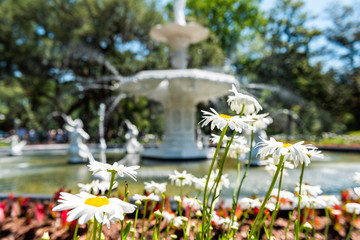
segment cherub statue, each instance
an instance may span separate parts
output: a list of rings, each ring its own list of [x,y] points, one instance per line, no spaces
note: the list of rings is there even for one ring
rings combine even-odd
[[[125,147],[128,154],[129,153],[136,153],[142,151],[143,149],[142,145],[137,141],[137,137],[139,133],[137,127],[128,120],[126,118],[125,122],[126,126],[127,126],[128,130],[125,135],[126,143]]]
[[[94,160],[92,154],[86,144],[83,143],[83,140],[87,140],[91,138],[90,137],[83,129],[83,123],[80,119],[76,119],[74,120],[69,116],[64,117],[64,118],[66,122],[65,128],[69,133],[70,131],[70,145],[69,150],[70,156],[69,161],[72,162],[81,162],[86,160],[87,159],[90,161]]]

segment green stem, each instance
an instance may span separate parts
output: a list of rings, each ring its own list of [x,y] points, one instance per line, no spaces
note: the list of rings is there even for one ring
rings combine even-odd
[[[96,218],[94,218],[93,231],[92,236],[93,240],[96,240],[97,226],[98,224]]]
[[[162,202],[160,210],[161,214],[163,213],[163,209],[165,202],[165,195],[166,194],[162,193]],[[159,220],[158,231],[158,236],[160,239],[160,233],[162,218],[161,216]]]
[[[353,230],[354,226],[354,222],[356,218],[357,214],[356,216],[356,212],[354,209],[354,211],[350,225],[350,227],[346,240],[350,240],[351,238],[351,234]]]
[[[142,222],[142,231],[140,239],[142,240],[144,235],[145,219],[145,217],[147,209],[148,200],[144,200],[144,210]]]
[[[303,177],[305,166],[305,165],[303,162],[300,176],[299,191],[298,205],[297,214],[298,212],[297,221],[294,223],[296,224],[295,231],[295,240],[299,240],[300,221],[301,209],[301,198],[302,200],[301,193]]]
[[[326,224],[324,232],[324,240],[327,240],[328,236],[329,226],[330,225],[329,222],[331,221],[328,207],[325,207],[325,212],[327,220],[326,218]]]
[[[240,163],[238,160],[238,164],[237,177],[236,184],[234,189],[233,198],[233,203],[231,215],[231,223],[229,227],[229,231],[230,230],[234,219],[235,213],[237,207],[240,194],[243,183],[247,175],[247,172],[250,166],[252,159],[253,143],[254,137],[254,133],[252,129],[251,133],[250,146],[250,150],[248,159],[248,163],[246,167],[240,183],[240,185],[239,186],[240,168]],[[238,186],[237,192],[236,190],[236,186]],[[235,196],[236,193],[236,198]]]
[[[215,152],[211,163],[206,181],[205,186],[203,197],[203,201],[202,218],[201,240],[204,240],[205,232],[205,226],[207,210],[207,190],[210,177],[212,170],[218,154],[220,148],[228,126],[227,124],[222,131],[217,147]]]
[[[149,228],[151,219],[153,212],[153,211],[155,207],[156,203],[155,201],[152,201],[151,207],[148,218],[147,222],[146,231],[147,232]]]
[[[234,131],[230,140],[226,144],[225,150],[223,155],[222,158],[221,162],[219,166],[219,171],[212,188],[211,187],[210,193],[212,192],[214,186],[215,186],[214,193],[213,193],[211,202],[210,207],[210,211],[209,215],[211,216],[213,210],[213,206],[215,199],[217,199],[220,194],[218,196],[217,191],[218,187],[221,180],[222,173],[226,158],[231,145],[234,138],[237,133],[238,132]],[[210,229],[208,227],[207,231],[209,236]],[[212,195],[209,195],[209,196],[210,197]]]
[[[89,223],[86,235],[86,239],[88,239],[88,236],[90,240],[91,237],[91,235],[90,233],[90,237],[89,234],[91,225],[93,224],[91,223]]]
[[[134,224],[134,229],[135,231],[133,235],[132,236],[132,240],[136,239],[135,238],[135,235],[137,227],[137,223],[139,208],[139,206],[137,206],[135,215]]]
[[[287,235],[289,231],[290,226],[292,219],[293,213],[294,215],[294,210],[290,212],[289,213],[289,218],[286,229],[285,234],[285,240],[287,240]]]
[[[109,198],[112,190],[113,185],[114,186],[116,171],[111,171],[111,177],[109,189],[107,194],[107,198]],[[101,238],[102,226],[104,224],[100,223],[99,224],[99,236],[98,240],[102,239]]]
[[[112,188],[114,184],[114,180],[115,178],[116,172],[113,172],[112,170],[111,175],[110,186],[107,194],[107,198],[109,198],[111,194]]]
[[[76,226],[74,232],[73,239],[76,240],[78,239],[77,236],[79,224],[77,220]]]
[[[280,205],[279,203],[280,195],[281,188],[283,175],[284,167],[285,164],[283,162],[281,169],[280,177],[279,182],[278,192],[276,201],[274,213],[273,211],[272,215],[271,220],[269,228],[269,236],[271,237],[272,232],[273,228],[273,224],[274,224],[276,218],[279,211]]]
[[[274,175],[273,179],[265,197],[260,209],[255,219],[252,227],[251,228],[250,235],[249,235],[251,240],[251,237],[255,237],[255,230],[256,232],[259,228],[259,226],[257,226],[257,220],[258,222],[260,218],[261,219],[264,212],[266,203],[268,200],[274,187],[281,169],[281,167],[284,161],[284,157],[283,154],[280,158],[280,160],[276,171]]]

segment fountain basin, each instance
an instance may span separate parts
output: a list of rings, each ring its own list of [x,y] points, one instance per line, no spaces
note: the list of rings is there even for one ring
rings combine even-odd
[[[185,160],[204,159],[208,158],[208,149],[202,149],[198,147],[195,138],[195,131],[196,121],[195,117],[196,111],[196,105],[200,102],[204,102],[227,94],[232,84],[238,85],[238,82],[234,76],[225,74],[196,69],[176,69],[172,70],[164,70],[142,71],[135,75],[125,78],[120,84],[120,89],[125,92],[130,93],[136,96],[143,96],[161,103],[164,107],[165,127],[163,142],[159,148],[146,149],[142,152],[142,156],[149,159],[154,159]]]

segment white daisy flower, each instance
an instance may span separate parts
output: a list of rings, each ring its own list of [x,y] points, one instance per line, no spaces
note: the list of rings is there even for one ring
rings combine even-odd
[[[53,208],[53,211],[57,211],[70,210],[68,213],[67,221],[70,222],[76,219],[78,219],[79,224],[83,224],[87,222],[92,218],[94,218],[100,223],[106,224],[110,228],[110,222],[118,221],[124,219],[124,213],[131,213],[135,211],[136,207],[135,205],[125,202],[117,198],[109,198],[101,196],[97,196],[84,192],[75,195],[61,191],[60,196],[60,200],[57,200],[60,204]]]
[[[256,208],[261,206],[261,203],[259,199],[253,199],[245,197],[245,198],[240,199],[239,203],[241,207],[242,206],[245,209],[251,209]]]
[[[269,155],[273,158],[275,166],[279,161],[281,156],[284,156],[284,161],[288,161],[293,163],[296,168],[300,162],[300,164],[304,164],[307,166],[310,162],[310,157],[315,156],[319,158],[324,156],[318,151],[316,151],[316,147],[309,145],[301,145],[305,142],[300,142],[293,144],[278,142],[274,138],[270,138],[270,140],[266,140],[261,138],[262,142],[259,142],[255,147],[259,147],[258,154],[262,159],[266,159]]]
[[[360,172],[355,172],[355,174],[353,178],[353,179],[356,183],[360,184]]]
[[[274,162],[273,158],[269,158],[264,162],[268,165],[265,166],[265,170],[272,176],[274,176],[277,170],[277,166],[273,164],[275,163]],[[283,175],[286,176],[288,176],[288,171],[287,173],[286,168],[291,169],[292,169],[294,168],[293,164],[289,162],[285,162],[284,165]]]
[[[185,197],[182,200],[182,202],[183,208],[187,208],[188,207],[192,208],[196,210],[200,210],[201,208],[201,202],[197,199],[193,198],[189,198]]]
[[[326,207],[334,207],[335,205],[339,205],[340,203],[338,199],[337,200],[336,196],[332,195],[322,195],[317,197],[318,198],[326,204],[325,208]]]
[[[301,195],[303,195],[315,197],[322,193],[321,186],[313,186],[306,184],[302,184],[301,187]],[[299,184],[297,184],[294,191],[297,193],[299,193]]]
[[[280,193],[279,198],[282,199],[286,199],[291,201],[296,196],[293,193],[285,190],[280,190]],[[273,196],[277,197],[278,195],[278,189],[274,188],[271,193],[271,196]]]
[[[232,143],[229,148],[228,157],[235,159],[239,156],[243,158],[246,156],[244,155],[250,151],[250,148],[245,137],[241,136],[235,136]],[[211,136],[210,141],[212,141],[212,143],[216,144],[219,142],[220,138],[220,136],[215,134],[211,134],[212,138]],[[232,139],[225,135],[223,139],[223,144]]]
[[[156,195],[153,193],[151,193],[151,194],[147,196],[136,194],[133,196],[134,201],[135,200],[139,200],[143,202],[144,201],[156,201],[156,202],[160,201],[160,197]]]
[[[214,212],[212,212],[212,215],[211,220],[214,224],[219,226],[225,223],[225,219],[223,217],[219,216]]]
[[[80,192],[84,192],[91,193],[95,195],[105,195],[106,191],[108,191],[110,186],[110,183],[106,181],[101,181],[97,179],[98,180],[94,180],[89,184],[84,184],[78,183],[78,185],[80,188]],[[112,190],[116,189],[118,186],[118,182],[114,181],[114,183],[112,187]]]
[[[194,182],[195,189],[202,191],[204,191],[206,183],[206,178],[204,177],[205,178],[201,178],[193,177],[192,180],[193,184]],[[210,185],[209,183],[208,185]]]
[[[120,177],[124,177],[124,174],[126,174],[136,181],[136,177],[137,173],[135,170],[139,169],[141,167],[136,165],[134,166],[127,167],[121,164],[118,164],[118,162],[116,162],[112,165],[109,164],[96,161],[90,161],[90,162],[89,166],[88,164],[89,170],[93,172],[93,175],[99,172],[116,172]]]
[[[193,175],[186,172],[188,171],[185,170],[181,173],[180,173],[176,170],[175,169],[174,174],[170,175],[169,176],[169,180],[170,178],[172,185],[175,181],[175,184],[176,186],[187,185],[191,186],[192,182]]]
[[[347,203],[345,206],[347,212],[352,213],[354,213],[354,211],[357,215],[360,214],[360,204],[356,203]]]
[[[355,187],[354,189],[355,193],[359,196],[357,197],[360,197],[360,187]]]
[[[228,91],[235,93],[234,94],[234,96],[229,96],[228,99],[228,104],[230,105],[230,109],[234,111],[238,114],[240,114],[242,110],[245,115],[247,115],[259,112],[262,108],[261,106],[255,98],[251,96],[243,94],[238,92],[235,86],[236,85],[232,85],[232,89]]]
[[[211,112],[206,111],[202,110],[203,114],[205,114],[201,117],[204,118],[198,124],[202,123],[200,127],[203,127],[211,123],[210,127],[212,131],[215,127],[216,127],[221,130],[222,130],[228,125],[231,130],[235,130],[236,132],[241,133],[243,129],[251,130],[253,128],[245,121],[249,120],[245,118],[241,118],[238,116],[231,116],[223,114],[219,114],[212,108],[210,108]]]
[[[147,182],[144,183],[145,185],[144,189],[148,192],[153,192],[157,194],[161,194],[165,192],[166,191],[166,187],[167,183],[157,183],[153,181],[149,182],[151,183]]]
[[[248,118],[252,120],[251,124],[253,127],[254,132],[258,131],[259,130],[263,130],[267,128],[273,121],[273,119],[267,115],[269,115],[269,113],[259,114],[254,113],[254,114],[249,115]]]
[[[274,211],[275,209],[275,204],[273,202],[269,201],[265,204],[265,207],[270,211]]]

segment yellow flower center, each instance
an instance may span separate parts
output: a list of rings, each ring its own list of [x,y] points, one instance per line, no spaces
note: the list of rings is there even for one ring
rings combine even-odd
[[[293,145],[288,143],[283,143],[283,147],[286,148],[290,147],[291,146]]]
[[[109,200],[105,197],[98,197],[100,196],[93,198],[89,198],[85,200],[85,204],[90,205],[96,207],[100,207],[106,205],[110,204],[109,203]]]
[[[232,118],[233,116],[223,114],[219,114],[219,116],[225,119],[229,119],[228,120]]]

